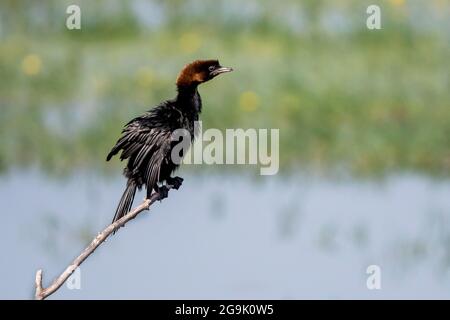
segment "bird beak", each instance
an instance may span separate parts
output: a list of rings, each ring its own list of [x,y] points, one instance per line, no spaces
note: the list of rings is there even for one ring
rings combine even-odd
[[[218,68],[212,71],[211,74],[212,76],[216,76],[220,74],[229,72],[233,71],[233,69],[229,67],[221,67],[219,68]]]

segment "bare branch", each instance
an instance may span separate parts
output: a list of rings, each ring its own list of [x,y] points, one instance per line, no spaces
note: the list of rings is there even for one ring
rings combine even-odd
[[[42,271],[41,269],[37,271],[35,281],[36,288],[35,295],[35,300],[43,300],[60,288],[70,276],[103,242],[116,230],[123,226],[129,221],[133,219],[141,212],[148,209],[154,202],[160,199],[159,193],[153,193],[150,199],[146,199],[138,206],[121,218],[108,226],[94,238],[90,244],[84,250],[64,271],[58,278],[56,278],[50,286],[46,288],[42,288]],[[166,187],[170,190],[170,185]]]

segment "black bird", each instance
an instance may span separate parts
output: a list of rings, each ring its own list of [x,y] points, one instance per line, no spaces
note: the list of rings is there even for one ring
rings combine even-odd
[[[129,159],[123,175],[128,179],[126,187],[115,213],[113,222],[121,218],[130,211],[136,191],[145,185],[147,192],[147,198],[151,197],[152,191],[158,192],[160,200],[167,196],[168,188],[161,185],[164,182],[177,190],[181,186],[183,178],[170,176],[177,168],[179,162],[172,161],[171,152],[173,148],[179,141],[175,139],[172,134],[176,129],[186,129],[190,134],[192,144],[195,135],[194,130],[194,122],[198,121],[202,106],[201,98],[197,90],[198,85],[212,79],[220,74],[232,71],[232,68],[222,67],[217,60],[198,60],[184,66],[176,81],[178,93],[174,99],[165,101],[140,116],[133,119],[125,125],[121,136],[106,158],[107,162],[121,150],[120,160]]]

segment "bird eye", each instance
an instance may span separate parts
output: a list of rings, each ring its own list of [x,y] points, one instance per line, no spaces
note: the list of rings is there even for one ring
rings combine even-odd
[[[213,71],[215,68],[215,66],[210,66],[209,69],[209,71]]]

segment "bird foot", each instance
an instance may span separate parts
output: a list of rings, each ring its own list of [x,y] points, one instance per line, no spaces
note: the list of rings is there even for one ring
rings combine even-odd
[[[163,186],[159,187],[157,192],[158,194],[158,200],[161,201],[166,198],[168,197],[169,188],[166,186]]]
[[[170,178],[166,180],[167,184],[172,188],[178,190],[182,184],[184,179],[180,177],[176,176],[178,177],[170,177]]]

